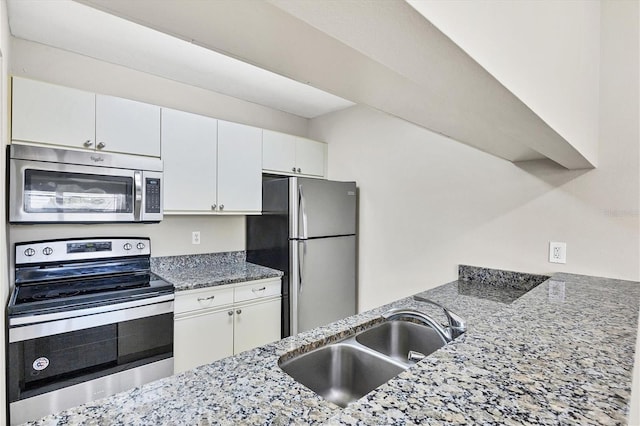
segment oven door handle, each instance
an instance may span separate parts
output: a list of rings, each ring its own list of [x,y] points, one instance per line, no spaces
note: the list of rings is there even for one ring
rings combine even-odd
[[[9,318],[9,339],[10,343],[63,333],[142,318],[174,312],[174,295],[170,294],[128,302],[71,311],[40,315],[33,315],[22,317]]]
[[[142,202],[143,194],[142,175],[142,171],[134,171],[134,221],[142,221]]]

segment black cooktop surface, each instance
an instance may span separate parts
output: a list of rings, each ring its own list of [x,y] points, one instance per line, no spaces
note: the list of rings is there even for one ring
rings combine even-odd
[[[76,279],[68,281],[42,283],[38,284],[18,285],[14,290],[8,306],[8,312],[9,316],[47,313],[83,309],[145,298],[160,294],[170,294],[174,292],[173,285],[148,272],[101,277],[94,277],[87,279]]]

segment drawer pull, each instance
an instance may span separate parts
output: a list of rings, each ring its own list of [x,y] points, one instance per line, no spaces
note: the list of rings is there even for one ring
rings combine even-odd
[[[252,292],[257,293],[255,292],[265,291],[266,289],[266,287],[264,286],[260,288],[254,288],[253,287]]]
[[[210,296],[205,298],[197,298],[197,301],[200,302],[204,301],[213,300],[215,297],[215,295]]]

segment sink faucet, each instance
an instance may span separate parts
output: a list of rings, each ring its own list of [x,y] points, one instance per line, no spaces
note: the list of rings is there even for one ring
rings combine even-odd
[[[446,316],[449,323],[449,327],[452,335],[452,339],[454,339],[467,331],[465,320],[453,312],[452,312],[442,305],[438,303],[420,296],[416,295],[412,297],[417,301],[429,303],[442,309]]]
[[[383,313],[382,316],[385,320],[390,321],[402,319],[412,319],[417,320],[424,324],[429,326],[437,332],[446,343],[453,341],[451,330],[447,328],[445,329],[440,323],[429,316],[417,310],[400,308],[395,308]]]
[[[418,296],[414,296],[415,300],[431,303],[441,308],[447,317],[449,325],[445,328],[437,321],[422,312],[411,309],[398,308],[392,309],[382,314],[383,318],[388,321],[404,318],[415,319],[433,328],[443,339],[447,344],[466,331],[466,326],[464,320],[441,305],[427,299],[422,298]]]

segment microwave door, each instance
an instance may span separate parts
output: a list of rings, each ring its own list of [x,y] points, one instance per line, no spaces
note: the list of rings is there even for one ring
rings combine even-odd
[[[42,162],[27,160],[12,160],[10,164],[10,223],[46,223],[69,222],[78,223],[135,221],[135,172],[131,170]]]

